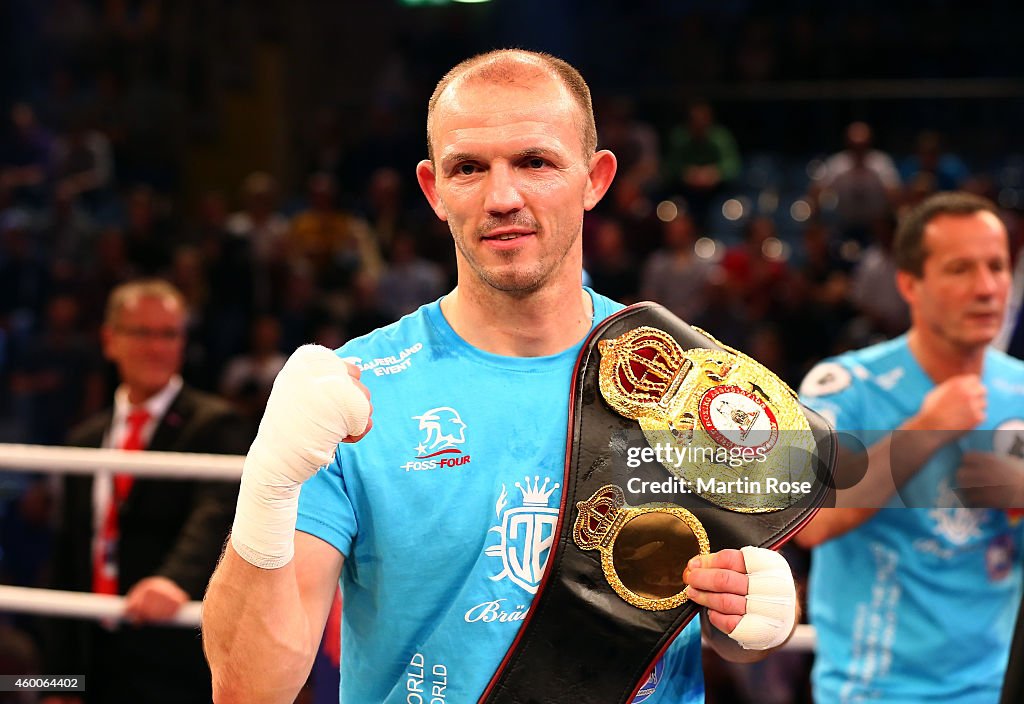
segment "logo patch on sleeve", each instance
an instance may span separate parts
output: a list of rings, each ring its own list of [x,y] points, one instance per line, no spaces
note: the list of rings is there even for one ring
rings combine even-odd
[[[850,386],[852,379],[851,373],[843,366],[835,362],[825,362],[814,367],[806,376],[799,389],[799,395],[811,397],[831,395],[843,390]]]
[[[993,449],[996,454],[1008,455],[1024,459],[1024,419],[1014,418],[1003,422],[995,428],[993,439]]]

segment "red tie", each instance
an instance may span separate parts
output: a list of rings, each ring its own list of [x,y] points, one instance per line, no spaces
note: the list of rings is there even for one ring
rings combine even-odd
[[[114,489],[105,518],[100,530],[99,545],[94,561],[93,592],[103,594],[118,594],[117,546],[119,537],[118,512],[121,505],[128,496],[134,479],[134,475],[114,475]],[[144,450],[142,431],[151,416],[145,408],[131,410],[127,417],[126,430],[121,449],[128,450]]]

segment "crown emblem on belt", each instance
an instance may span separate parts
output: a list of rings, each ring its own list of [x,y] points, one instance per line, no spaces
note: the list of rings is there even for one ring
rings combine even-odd
[[[675,608],[687,601],[686,585],[682,578],[686,564],[695,554],[710,554],[710,543],[705,528],[690,511],[668,503],[652,503],[634,507],[626,504],[622,489],[613,483],[601,487],[587,499],[576,503],[577,515],[573,529],[573,540],[582,550],[599,550],[604,578],[619,596],[629,604],[644,610],[659,611]]]
[[[696,385],[706,386],[723,383],[737,366],[737,356],[728,351],[703,349],[683,350],[672,336],[658,329],[650,327],[638,327],[614,339],[599,341],[598,346],[602,356],[599,371],[599,384],[602,395],[617,413],[633,419],[675,417],[681,414]]]
[[[728,482],[742,479],[756,481],[773,477],[789,481],[814,479],[811,461],[816,447],[807,421],[793,391],[772,372],[749,357],[707,336],[718,347],[683,349],[673,336],[657,328],[642,326],[597,343],[601,357],[597,384],[603,398],[619,415],[637,421],[650,445],[670,446],[698,459],[675,465],[662,462],[672,474],[691,481],[702,478]],[[711,502],[734,511],[753,512],[781,510],[803,497],[781,493],[699,493]]]
[[[602,355],[600,366],[600,385],[602,393],[617,412],[633,419],[652,413],[662,414],[669,411],[692,364],[672,337],[655,328],[639,327],[615,339],[599,341],[598,347]]]
[[[625,504],[624,494],[618,486],[607,484],[586,500],[577,502],[578,513],[573,530],[574,542],[583,549],[596,549],[607,544],[612,535],[616,523],[621,517],[619,511]]]

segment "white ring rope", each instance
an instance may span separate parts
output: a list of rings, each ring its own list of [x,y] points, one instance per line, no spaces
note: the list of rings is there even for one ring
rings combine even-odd
[[[8,611],[53,616],[96,619],[118,619],[123,615],[125,597],[56,590],[5,586],[0,585],[0,611]],[[188,627],[199,627],[202,602],[193,601],[185,604],[173,618],[161,625]],[[808,625],[798,625],[793,636],[782,649],[803,652],[813,651],[815,642],[815,633],[813,627]]]
[[[79,448],[0,443],[0,470],[31,472],[89,474],[101,471],[111,471],[139,476],[187,479],[207,479],[236,480],[241,476],[244,456],[146,451],[142,452],[92,448]],[[55,590],[18,587],[0,585],[0,610],[54,616],[96,619],[120,619],[124,609],[124,597]],[[815,632],[813,626],[798,625],[793,636],[781,649],[798,652],[811,652],[815,647]],[[186,604],[166,625],[197,627],[200,622],[201,601]]]
[[[796,627],[793,635],[788,642],[783,645],[780,649],[797,652],[813,652],[816,644],[816,633],[813,625],[799,624]]]
[[[126,601],[125,597],[108,595],[68,591],[7,586],[0,586],[0,610],[54,616],[96,619],[122,619]],[[183,605],[174,617],[158,625],[186,627],[199,627],[202,602],[192,601]]]
[[[143,452],[114,449],[65,447],[16,444],[0,444],[0,469],[31,472],[89,474],[99,471],[109,471],[139,476],[187,479],[210,479],[235,480],[240,478],[244,459],[242,455],[223,455],[150,451]]]

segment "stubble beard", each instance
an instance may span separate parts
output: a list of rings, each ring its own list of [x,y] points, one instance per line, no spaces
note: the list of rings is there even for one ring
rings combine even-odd
[[[997,335],[998,331],[991,334],[983,334],[977,330],[972,333],[969,324],[965,321],[959,324],[953,323],[943,324],[937,321],[929,325],[932,335],[945,341],[950,348],[958,350],[960,354],[970,355],[982,351],[990,345]]]
[[[582,227],[578,228],[575,236],[568,242],[562,251],[553,253],[542,253],[541,258],[533,263],[516,265],[516,258],[522,256],[518,251],[499,251],[494,253],[502,260],[502,264],[496,266],[483,264],[475,255],[471,247],[467,246],[465,236],[450,227],[457,248],[462,258],[481,282],[490,289],[518,297],[526,296],[542,288],[562,264],[581,235]],[[535,233],[534,237],[544,238],[545,234],[536,223],[530,221]],[[485,233],[500,225],[485,223],[480,232]],[[475,232],[473,237],[480,237]]]

